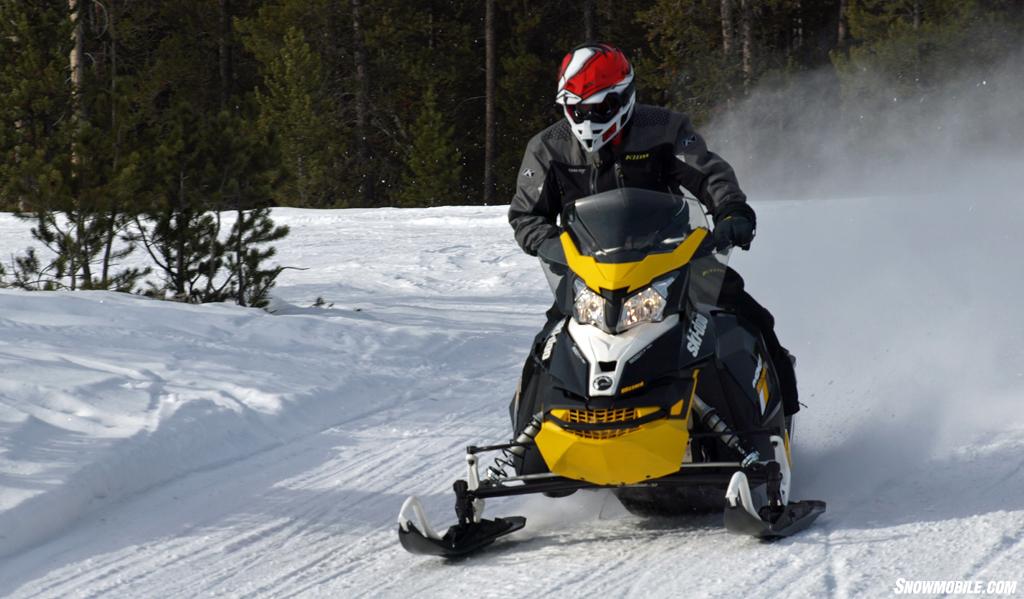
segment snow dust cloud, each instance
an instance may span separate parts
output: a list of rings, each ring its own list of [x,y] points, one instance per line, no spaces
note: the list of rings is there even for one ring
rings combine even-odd
[[[966,79],[957,80],[913,103],[865,103],[855,124],[834,119],[838,98],[824,73],[807,74],[795,92],[763,88],[707,129],[710,146],[732,162],[758,214],[758,239],[751,253],[735,254],[732,264],[745,276],[750,292],[776,314],[779,337],[797,356],[803,410],[796,431],[802,494],[835,501],[839,509],[912,479],[942,505],[947,489],[968,484],[980,469],[993,477],[1019,463],[1024,423],[1020,418],[1021,386],[1024,382],[1024,315],[1020,308],[1024,287],[1024,264],[1020,257],[1020,233],[1024,228],[1024,53]]]
[[[879,92],[858,99],[842,98],[836,74],[830,69],[807,73],[784,83],[767,81],[731,110],[714,120],[705,130],[711,148],[731,161],[751,199],[796,199],[942,191],[950,189],[969,191],[980,197],[1004,191],[1002,181],[990,186],[992,174],[1004,173],[1024,180],[1024,50],[1004,59],[906,99],[883,93],[887,85],[868,81],[866,73],[859,82]]]

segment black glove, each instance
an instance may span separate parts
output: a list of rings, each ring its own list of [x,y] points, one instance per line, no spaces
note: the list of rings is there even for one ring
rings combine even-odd
[[[567,264],[563,248],[560,237],[554,236],[544,240],[538,249],[538,256],[543,259],[551,263],[563,265]]]
[[[716,249],[720,251],[732,246],[736,246],[748,251],[756,233],[754,223],[745,216],[738,214],[733,214],[716,223],[714,231],[714,241]]]

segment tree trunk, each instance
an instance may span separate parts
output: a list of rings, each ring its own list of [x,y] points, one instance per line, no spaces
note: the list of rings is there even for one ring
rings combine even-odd
[[[243,236],[243,231],[250,226],[245,223],[246,215],[240,206],[236,211],[236,225],[237,235],[235,240],[237,288],[236,289],[236,303],[240,306],[246,306],[246,301],[245,294],[247,286],[245,263],[245,252]]]
[[[178,210],[175,216],[176,230],[176,265],[177,271],[174,278],[174,284],[177,297],[182,300],[187,299],[186,274],[186,263],[185,259],[186,249],[185,231],[189,226],[189,219],[186,214],[185,199],[185,171],[179,170]]]
[[[753,80],[754,62],[753,51],[753,4],[755,0],[740,0],[740,24],[742,40],[742,65],[741,67],[744,79],[744,91],[749,92]]]
[[[361,0],[350,0],[352,15],[353,49],[356,85],[355,94],[355,121],[356,151],[360,184],[359,189],[361,206],[371,207],[374,201],[372,168],[370,163],[371,159],[368,138],[369,89],[368,80],[367,53],[362,32],[361,13]]]
[[[83,121],[83,110],[81,98],[81,88],[83,81],[84,38],[83,11],[80,0],[68,0],[69,15],[73,24],[72,35],[73,42],[69,57],[72,110],[72,121],[75,131],[70,147],[71,179],[71,195],[72,205],[65,211],[72,221],[68,235],[72,237],[67,244],[71,290],[78,289],[77,280],[81,268],[82,287],[87,287],[91,279],[91,274],[82,244],[86,237],[83,220],[86,216],[82,213],[79,200],[78,179],[77,172],[81,163],[80,150],[77,139],[78,129]]]
[[[230,0],[219,0],[220,22],[220,31],[218,41],[218,49],[220,84],[220,106],[223,111],[228,108],[231,91],[231,50],[230,46],[231,34]]]
[[[496,149],[496,125],[495,102],[496,71],[495,30],[495,0],[485,0],[485,123],[484,178],[483,203],[492,205],[495,201],[496,191],[494,166]]]
[[[120,138],[120,132],[117,125],[116,98],[117,57],[116,52],[116,24],[114,0],[110,0],[110,6],[106,14],[107,20],[107,31],[109,36],[110,74],[111,117],[110,125],[111,133],[114,137],[112,151],[112,172],[116,177],[118,170]],[[107,229],[105,235],[102,263],[102,271],[100,283],[103,289],[109,288],[109,277],[110,265],[114,242],[116,238],[120,209],[112,198],[108,216]]]
[[[722,47],[723,55],[728,59],[732,54],[735,48],[734,33],[733,10],[733,0],[721,0],[721,16],[722,38]]]
[[[802,0],[795,0],[794,5],[795,11],[792,26],[792,36],[791,55],[795,54],[799,54],[803,47],[804,29],[804,17]]]
[[[838,17],[839,15],[837,33],[837,46],[842,46],[846,43],[848,32],[846,17],[847,0],[839,0],[838,7]]]
[[[80,0],[68,0],[70,18],[73,24],[72,37],[73,45],[69,57],[70,74],[75,117],[76,121],[80,116],[81,107],[79,93],[82,82],[84,47],[84,40],[82,10],[80,6]]]
[[[597,42],[596,21],[596,0],[584,0],[582,10],[583,10],[584,32],[584,41],[589,42]]]
[[[231,68],[231,33],[230,0],[220,0],[220,33],[218,42],[221,91],[221,110],[230,110],[231,80],[233,76]],[[238,282],[236,290],[236,304],[244,305],[244,295],[245,287],[243,261],[244,250],[242,242],[244,219],[242,200],[236,196],[229,202],[222,202],[222,206],[214,207],[218,213],[232,205],[236,211],[237,220],[235,225],[238,232],[235,245],[235,270],[233,274]],[[208,284],[213,278],[212,264],[214,260],[213,255],[215,241],[211,239],[208,259],[212,263],[208,278]],[[227,176],[226,169],[221,178],[221,190],[224,189]]]
[[[914,86],[917,90],[921,90],[925,86],[922,80],[921,65],[922,43],[919,39],[914,46],[914,60],[913,64],[914,68],[913,78],[914,82]],[[920,0],[913,0],[912,7],[913,30],[917,31],[920,29],[922,20],[922,8]]]

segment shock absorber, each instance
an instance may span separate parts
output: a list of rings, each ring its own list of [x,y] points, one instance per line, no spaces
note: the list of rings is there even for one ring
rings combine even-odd
[[[705,403],[699,396],[694,394],[694,408],[697,412],[701,423],[712,432],[719,435],[719,439],[728,447],[743,456],[741,466],[745,468],[760,460],[759,451],[748,451],[744,448],[741,440],[731,429],[727,423],[720,417],[716,409]]]
[[[532,443],[541,428],[540,412],[532,417],[530,421],[510,445],[500,451],[502,455],[495,458],[494,463],[488,468],[485,478],[492,481],[510,477],[506,469],[510,467],[514,473],[514,461],[518,458],[522,458],[525,453],[527,444]]]

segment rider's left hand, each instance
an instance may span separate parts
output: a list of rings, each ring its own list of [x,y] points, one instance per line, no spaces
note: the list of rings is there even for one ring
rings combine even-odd
[[[754,238],[756,232],[754,223],[746,217],[735,213],[716,223],[714,231],[714,240],[716,249],[723,250],[730,246],[737,246],[748,251]]]

